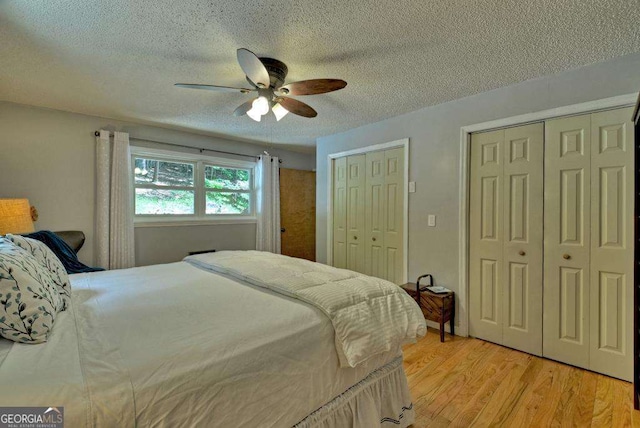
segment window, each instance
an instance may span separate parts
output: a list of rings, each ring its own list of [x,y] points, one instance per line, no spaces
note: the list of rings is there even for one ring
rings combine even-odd
[[[134,152],[132,156],[134,191],[135,189],[134,211],[136,222],[177,221],[200,221],[225,219],[252,218],[253,214],[254,188],[253,181],[254,163],[233,161],[202,156],[185,155],[182,159],[165,152],[144,150]]]
[[[206,203],[205,214],[248,214],[250,211],[251,187],[251,172],[247,169],[241,169],[209,165],[205,165],[204,174],[204,183],[206,194]]]
[[[136,157],[134,162],[135,192],[135,215],[195,215],[195,193],[194,178],[195,164],[191,163],[172,162]]]

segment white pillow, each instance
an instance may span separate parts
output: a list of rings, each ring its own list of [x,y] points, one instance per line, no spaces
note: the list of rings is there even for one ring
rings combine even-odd
[[[0,336],[13,341],[27,343],[40,343],[46,341],[52,329],[57,315],[64,307],[64,299],[60,296],[48,270],[41,265],[33,255],[6,239],[0,237]]]
[[[65,310],[68,305],[71,293],[70,281],[67,273],[62,263],[51,249],[43,242],[30,238],[19,235],[6,234],[5,237],[18,246],[30,252],[42,266],[48,269],[51,275],[53,281],[57,287],[59,292],[63,297],[65,301]]]

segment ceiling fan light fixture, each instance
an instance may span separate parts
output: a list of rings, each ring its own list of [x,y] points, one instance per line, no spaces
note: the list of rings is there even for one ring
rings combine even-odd
[[[267,98],[263,96],[259,96],[252,104],[252,110],[254,110],[261,115],[266,115],[269,111],[269,102]]]
[[[246,112],[246,114],[250,117],[250,118],[257,122],[260,122],[261,120],[262,115],[259,113],[253,108]]]
[[[272,110],[275,116],[277,121],[279,121],[290,112],[281,105],[282,104],[277,103],[273,106]]]
[[[248,49],[240,48],[237,52],[237,60],[251,88],[243,87],[233,87],[204,84],[176,83],[175,86],[186,88],[224,92],[238,92],[242,94],[255,93],[259,98],[247,100],[233,111],[234,116],[238,117],[247,115],[253,120],[258,122],[272,110],[278,122],[288,113],[303,117],[310,118],[316,117],[317,113],[311,106],[296,99],[287,97],[286,95],[297,96],[322,94],[343,89],[348,84],[342,79],[312,79],[288,83],[284,85],[289,68],[283,62],[273,58],[259,57]]]
[[[252,103],[252,108],[246,113],[249,117],[255,121],[260,122],[261,120],[261,116],[266,115],[269,111],[269,102],[267,98],[263,96],[256,98]]]

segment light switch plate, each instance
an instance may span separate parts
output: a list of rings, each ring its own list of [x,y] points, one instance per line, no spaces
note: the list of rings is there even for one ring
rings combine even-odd
[[[431,227],[435,227],[436,225],[436,217],[437,216],[429,214],[431,215],[428,215],[428,226]]]
[[[416,191],[416,182],[410,181],[408,184],[408,192],[411,193],[415,193]]]

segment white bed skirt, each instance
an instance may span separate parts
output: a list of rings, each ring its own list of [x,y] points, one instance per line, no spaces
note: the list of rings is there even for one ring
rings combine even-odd
[[[406,427],[412,424],[415,418],[412,401],[402,363],[402,355],[384,366],[371,373],[364,379],[311,414],[293,427],[296,428],[331,428],[342,427],[367,428],[379,426],[384,427]]]

